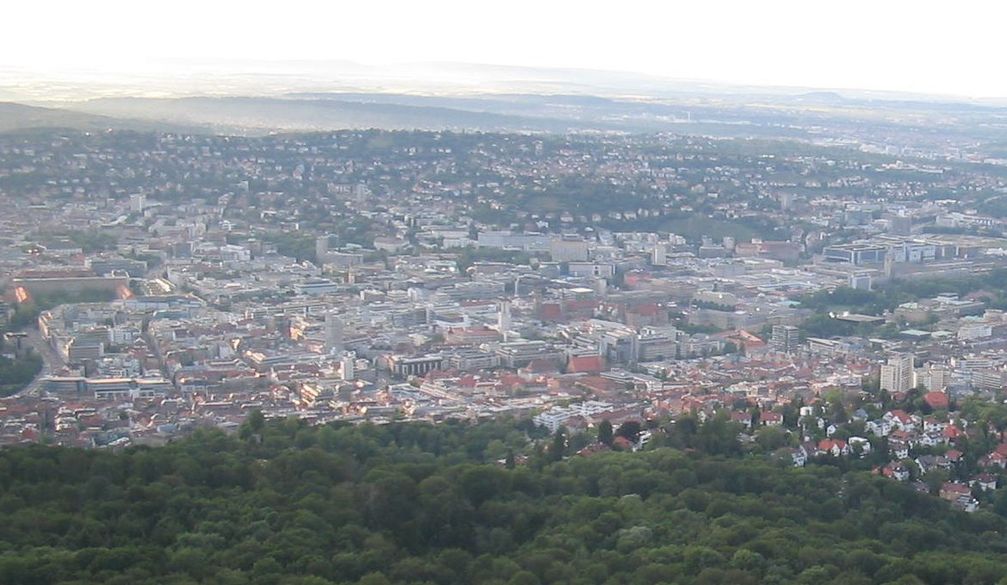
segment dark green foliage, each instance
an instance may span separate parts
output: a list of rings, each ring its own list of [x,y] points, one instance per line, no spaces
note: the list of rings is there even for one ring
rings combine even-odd
[[[313,237],[292,233],[274,233],[266,234],[264,239],[276,245],[276,249],[279,254],[293,258],[299,262],[307,260],[313,263],[317,262],[315,240]]]
[[[43,360],[37,353],[29,351],[23,355],[12,359],[0,355],[0,396],[8,396],[17,392],[33,380],[43,367]]]
[[[20,585],[126,583],[437,584],[449,584],[869,583],[992,584],[1007,574],[1007,522],[986,511],[971,515],[952,512],[944,503],[892,481],[824,465],[796,470],[759,459],[731,459],[698,453],[707,449],[727,451],[733,423],[718,419],[703,425],[684,420],[669,439],[689,443],[690,453],[669,448],[547,461],[547,450],[512,469],[489,462],[493,443],[532,453],[536,449],[513,423],[310,427],[296,420],[268,422],[257,416],[236,436],[208,430],[163,448],[132,448],[119,454],[37,446],[0,450],[0,582]],[[556,436],[538,439],[550,447]]]
[[[893,310],[900,304],[947,293],[962,295],[978,291],[986,291],[985,296],[994,307],[1007,306],[1007,300],[1004,296],[1004,290],[1007,286],[1007,269],[996,269],[989,272],[951,279],[935,279],[896,281],[885,285],[882,289],[870,291],[841,287],[831,291],[821,291],[800,297],[801,306],[821,312],[831,311],[835,312],[848,311],[873,315],[880,315],[884,312]]]
[[[459,270],[463,272],[472,266],[477,262],[503,262],[522,265],[527,265],[532,261],[532,256],[528,253],[524,252],[491,248],[470,248],[461,249],[456,259]]]
[[[86,253],[91,253],[115,249],[118,239],[113,235],[109,233],[96,230],[90,230],[86,231],[76,231],[68,234],[69,239],[79,246]]]
[[[92,229],[86,231],[74,230],[43,234],[42,244],[48,247],[56,243],[61,243],[70,242],[79,247],[86,253],[92,253],[110,250],[114,250],[118,241],[117,237],[109,232]]]
[[[599,425],[598,430],[598,441],[605,445],[611,446],[614,436],[612,423],[607,419],[603,419]]]
[[[17,304],[9,325],[11,329],[19,329],[35,326],[40,313],[60,305],[72,303],[105,302],[113,299],[115,294],[104,291],[81,291],[79,292],[63,292],[40,295],[33,295],[28,302]]]
[[[636,442],[638,440],[641,430],[641,425],[638,421],[632,420],[624,423],[620,426],[616,434],[632,442]]]
[[[567,445],[565,433],[565,429],[561,427],[554,433],[553,440],[549,453],[551,460],[558,461],[563,458]]]

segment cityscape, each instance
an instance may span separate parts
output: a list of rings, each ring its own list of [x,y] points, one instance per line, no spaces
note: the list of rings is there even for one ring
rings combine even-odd
[[[546,136],[478,133],[347,131],[257,138],[166,135],[43,133],[2,137],[5,246],[2,259],[10,300],[4,306],[7,358],[41,357],[39,375],[3,401],[1,440],[103,448],[163,444],[203,426],[236,429],[251,411],[320,423],[467,420],[529,417],[553,433],[563,426],[589,454],[591,433],[602,421],[656,424],[683,416],[730,418],[747,447],[801,465],[822,456],[870,460],[874,472],[936,492],[966,511],[991,498],[1007,462],[1007,443],[998,438],[1007,408],[998,404],[1007,371],[1007,244],[993,199],[1007,195],[1007,166],[947,161],[954,152],[901,158],[846,148],[795,145],[775,154],[745,140],[671,136]],[[635,450],[661,431],[657,426],[636,437]]]
[[[739,2],[618,3],[314,2],[13,2],[0,41],[0,585],[1007,585],[1007,78],[996,73],[1006,9],[991,3]]]

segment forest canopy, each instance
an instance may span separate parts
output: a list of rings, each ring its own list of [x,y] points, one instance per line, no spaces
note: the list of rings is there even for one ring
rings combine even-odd
[[[981,511],[971,515],[952,511],[943,501],[868,473],[822,465],[799,469],[759,458],[662,447],[640,452],[604,452],[585,457],[549,453],[565,443],[517,422],[309,426],[298,420],[266,421],[254,415],[236,435],[206,430],[161,448],[133,447],[120,452],[32,446],[0,450],[0,584],[246,583],[315,585],[334,584],[511,584],[874,583],[1007,583],[1007,524],[1001,516]]]

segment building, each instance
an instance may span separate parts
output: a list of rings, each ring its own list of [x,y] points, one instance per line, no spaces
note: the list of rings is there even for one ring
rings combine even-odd
[[[931,364],[930,366],[917,374],[917,380],[919,384],[925,387],[928,392],[943,392],[951,382],[951,371],[947,366]]]
[[[332,267],[338,270],[342,270],[349,269],[364,263],[364,255],[360,253],[338,252],[329,251],[323,256],[318,256],[318,262]]]
[[[549,252],[553,261],[558,262],[587,261],[589,253],[589,247],[588,242],[580,239],[563,236],[565,237],[550,239],[549,246]]]
[[[91,393],[96,399],[113,400],[144,398],[151,398],[159,396],[164,396],[173,391],[173,386],[169,381],[162,378],[87,378],[80,376],[61,377],[49,376],[42,379],[42,387],[47,393],[59,396],[70,397],[82,397]]]
[[[146,206],[146,196],[143,194],[132,194],[129,199],[130,203],[130,211],[133,213],[142,213]]]
[[[893,353],[888,357],[887,364],[881,367],[881,372],[880,389],[891,392],[905,392],[913,388],[915,384],[914,357],[912,353]]]
[[[495,353],[476,350],[463,350],[454,351],[448,358],[449,367],[463,371],[469,371],[494,368],[500,366],[500,357]]]
[[[412,356],[393,355],[388,359],[389,363],[390,369],[394,374],[401,377],[418,376],[422,376],[432,371],[441,369],[444,359],[441,354],[428,354],[430,355]]]
[[[831,263],[844,263],[858,266],[863,265],[870,265],[883,264],[887,253],[887,247],[879,245],[865,244],[844,244],[825,247],[822,252],[825,261]]]
[[[328,261],[328,257],[330,244],[330,235],[323,235],[316,238],[315,245],[316,262],[320,264]]]
[[[328,384],[318,380],[313,380],[302,384],[299,389],[299,397],[304,404],[309,407],[316,407],[322,404],[336,399],[336,394],[331,384]]]
[[[505,230],[499,231],[486,231],[478,234],[478,247],[485,247],[507,249],[515,249],[525,251],[547,251],[550,247],[550,241],[547,235],[535,232],[516,233]]]
[[[500,344],[496,350],[501,366],[514,369],[524,367],[535,360],[544,360],[559,364],[565,361],[565,354],[542,341],[520,341]]]
[[[651,261],[652,266],[662,267],[667,265],[667,250],[666,245],[662,242],[657,242],[652,250]]]
[[[800,258],[801,247],[799,243],[786,241],[765,241],[754,239],[750,242],[737,243],[734,249],[735,255],[739,257],[748,257],[767,258],[777,260],[781,262],[795,262]]]
[[[342,319],[338,316],[330,313],[325,316],[325,351],[331,355],[340,354],[344,348],[344,328]]]
[[[533,421],[536,425],[543,426],[553,434],[570,419],[576,417],[588,418],[615,411],[615,407],[609,403],[597,401],[585,401],[585,402],[573,404],[568,407],[554,407],[533,417]]]
[[[26,271],[14,277],[12,281],[15,288],[21,287],[33,295],[65,294],[72,295],[91,293],[106,293],[111,297],[123,289],[128,288],[129,279],[126,275],[108,276],[96,276],[91,270],[40,271]]]
[[[570,276],[577,277],[595,277],[609,279],[615,275],[615,265],[610,263],[576,262],[569,262],[568,269]]]
[[[116,273],[126,273],[132,278],[138,278],[142,277],[146,274],[148,266],[146,261],[117,257],[102,257],[90,259],[87,264],[97,275],[104,276]]]
[[[799,336],[800,332],[798,327],[787,325],[774,325],[771,332],[770,345],[773,351],[789,354],[797,350],[799,343]]]
[[[295,284],[294,287],[297,293],[309,296],[315,296],[329,294],[339,291],[339,284],[326,279],[309,279],[304,282]]]
[[[872,290],[873,282],[873,278],[870,272],[863,271],[859,271],[850,274],[848,282],[848,287],[859,290]]]
[[[511,307],[510,302],[505,300],[499,303],[497,329],[503,341],[507,342],[509,332],[511,328]]]
[[[637,360],[643,362],[670,359],[675,359],[678,355],[678,344],[677,335],[652,332],[645,332],[637,338],[636,346]]]
[[[346,351],[341,353],[340,358],[340,372],[342,379],[347,381],[356,379],[356,353],[351,351]]]

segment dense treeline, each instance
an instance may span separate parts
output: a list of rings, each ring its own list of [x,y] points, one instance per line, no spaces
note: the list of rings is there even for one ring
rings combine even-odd
[[[885,312],[893,310],[901,304],[935,296],[945,293],[950,293],[964,296],[970,293],[982,292],[979,297],[987,300],[993,308],[1007,308],[1007,269],[996,269],[987,273],[977,274],[951,279],[934,279],[899,281],[891,282],[879,289],[869,291],[842,287],[835,290],[821,291],[800,297],[801,306],[820,312],[846,310],[873,315],[880,315]]]
[[[254,415],[236,436],[208,430],[162,448],[134,448],[118,453],[34,446],[0,451],[0,583],[34,584],[237,583],[288,584],[443,584],[902,583],[965,584],[996,583],[1007,574],[1007,526],[1001,517],[987,513],[961,514],[896,482],[828,466],[795,469],[759,459],[706,455],[700,440],[688,452],[666,447],[638,453],[614,452],[556,460],[564,442],[516,423],[309,427],[295,420],[267,423]]]
[[[36,377],[43,368],[43,360],[38,354],[30,349],[20,352],[6,342],[4,335],[6,331],[5,327],[0,326],[0,397],[9,396],[21,390]]]
[[[36,377],[43,368],[43,360],[37,353],[29,352],[13,359],[0,354],[0,397],[9,396],[21,390]]]
[[[36,326],[40,312],[52,309],[60,305],[74,303],[106,302],[112,299],[115,295],[105,291],[89,291],[71,292],[63,291],[41,295],[34,295],[26,302],[17,304],[9,323],[8,328],[13,330]]]

